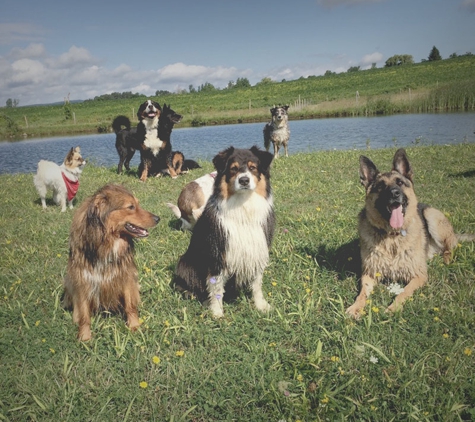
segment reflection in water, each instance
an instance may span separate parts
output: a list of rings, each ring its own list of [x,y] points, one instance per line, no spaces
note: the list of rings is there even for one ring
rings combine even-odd
[[[378,148],[419,144],[451,144],[465,142],[475,142],[475,112],[462,113],[397,115],[378,117],[339,118],[289,121],[291,135],[289,143],[289,153],[339,149],[355,149]],[[115,133],[108,134],[42,139],[0,143],[0,173],[34,173],[39,159],[47,159],[61,164],[70,147],[80,146],[83,155],[89,162],[109,167],[118,165],[118,157],[115,147]],[[217,152],[228,147],[247,148],[256,145],[263,148],[263,123],[243,124],[180,129],[178,124],[172,132],[173,149],[181,151],[187,158],[198,160],[210,160]],[[137,166],[140,160],[138,151],[131,162],[131,166]]]

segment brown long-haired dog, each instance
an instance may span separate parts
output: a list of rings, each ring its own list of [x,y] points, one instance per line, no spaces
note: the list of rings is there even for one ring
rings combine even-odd
[[[148,236],[147,230],[158,223],[159,217],[141,208],[137,199],[125,187],[110,184],[103,187],[83,202],[74,215],[70,231],[69,245],[70,249],[66,276],[64,280],[64,307],[73,309],[73,322],[79,325],[78,338],[83,341],[91,339],[91,315],[97,311],[108,310],[115,312],[123,312],[127,318],[128,327],[134,331],[139,325],[138,313],[139,295],[138,273],[134,258],[134,238],[142,238]]]

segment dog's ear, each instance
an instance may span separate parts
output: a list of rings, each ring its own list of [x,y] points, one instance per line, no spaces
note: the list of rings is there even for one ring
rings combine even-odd
[[[362,185],[366,188],[371,185],[376,177],[379,173],[379,172],[374,163],[368,158],[364,156],[360,156],[360,181]]]
[[[74,151],[79,154],[81,153],[80,147],[78,146],[74,148]]]
[[[287,113],[287,109],[288,110],[290,106],[288,105],[287,105],[283,106],[283,107]]]
[[[396,151],[394,156],[393,163],[393,169],[401,174],[412,182],[413,178],[413,171],[405,151],[402,147]]]
[[[274,156],[270,152],[261,150],[256,146],[254,146],[250,148],[250,150],[259,160],[259,169],[262,173],[266,174],[268,171],[272,162]]]
[[[73,161],[75,151],[76,150],[72,147],[69,151],[65,159],[65,161],[67,165],[71,165]]]
[[[233,148],[232,146],[227,149],[220,152],[213,158],[213,163],[215,167],[219,174],[223,173],[225,170],[227,161],[234,151],[234,146]]]

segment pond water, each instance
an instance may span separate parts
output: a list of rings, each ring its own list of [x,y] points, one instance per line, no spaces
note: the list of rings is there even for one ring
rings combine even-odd
[[[470,112],[458,113],[416,114],[375,117],[357,117],[289,121],[291,133],[289,144],[289,153],[329,150],[366,149],[368,145],[372,148],[401,147],[417,144],[453,144],[465,142],[475,142],[475,112]],[[71,147],[80,146],[84,158],[95,164],[109,167],[118,165],[118,157],[115,147],[115,133],[80,136],[34,139],[15,142],[0,142],[0,173],[31,173],[36,171],[37,164],[40,159],[46,159],[60,164]],[[218,126],[208,126],[196,128],[179,128],[178,124],[172,132],[173,149],[181,151],[187,158],[197,160],[210,160],[220,151],[232,145],[237,148],[248,148],[254,145],[263,148],[263,123]],[[137,152],[131,162],[131,167],[138,166],[141,155]]]

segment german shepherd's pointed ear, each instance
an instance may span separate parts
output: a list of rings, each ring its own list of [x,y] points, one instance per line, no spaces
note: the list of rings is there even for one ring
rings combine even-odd
[[[261,150],[256,146],[254,146],[250,148],[250,150],[259,160],[259,168],[260,172],[265,174],[268,173],[269,168],[272,162],[274,156],[270,152]]]
[[[393,169],[401,174],[412,182],[413,180],[413,171],[405,151],[402,147],[396,151],[394,156],[393,163]]]
[[[360,158],[360,181],[362,185],[366,188],[372,184],[379,172],[374,163],[368,158],[362,155]]]
[[[212,161],[219,175],[225,171],[227,161],[234,151],[234,146],[233,148],[232,146],[227,149],[220,152],[214,157]]]

